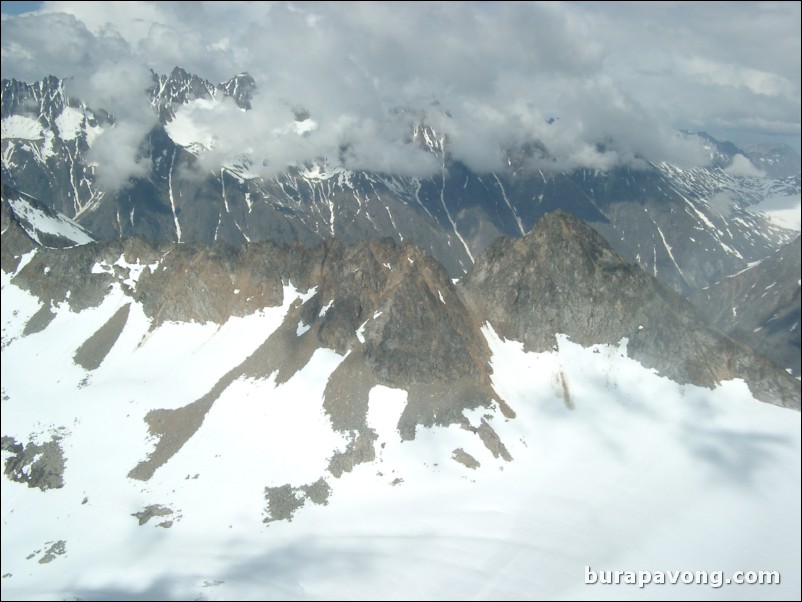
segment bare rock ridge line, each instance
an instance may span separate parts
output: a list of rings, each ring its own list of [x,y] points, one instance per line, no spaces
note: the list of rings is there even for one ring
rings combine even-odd
[[[791,407],[799,406],[799,384],[761,357],[706,326],[686,301],[638,268],[627,264],[588,226],[566,213],[549,214],[527,237],[513,241],[502,239],[480,259],[461,287],[455,287],[442,268],[415,248],[384,240],[350,247],[334,241],[312,250],[294,249],[306,271],[297,280],[316,287],[316,293],[304,303],[294,303],[281,326],[242,364],[225,375],[204,397],[180,409],[152,411],[147,418],[151,433],[160,437],[156,450],[129,475],[144,480],[176,452],[200,426],[206,413],[225,388],[238,378],[266,378],[274,373],[277,385],[288,381],[322,345],[347,356],[331,375],[324,393],[324,408],[336,430],[352,434],[348,449],[332,457],[329,470],[336,476],[374,457],[374,436],[366,424],[369,391],[377,384],[406,389],[409,399],[397,426],[403,439],[413,439],[418,426],[458,424],[476,433],[496,457],[512,458],[486,420],[477,429],[465,423],[463,410],[496,402],[507,413],[513,413],[492,389],[488,367],[489,353],[479,330],[482,315],[504,337],[523,341],[529,350],[544,351],[555,346],[554,333],[564,333],[580,344],[615,343],[627,337],[630,356],[674,379],[710,387],[725,379],[746,375],[753,392],[760,398]],[[565,405],[572,406],[564,382]],[[309,328],[298,336],[299,323]]]
[[[711,387],[725,379],[744,378],[757,399],[799,409],[800,383],[763,357],[714,329],[679,295],[618,255],[592,227],[561,210],[546,215],[526,236],[515,240],[500,238],[482,254],[464,280],[456,285],[444,267],[416,246],[387,239],[350,245],[333,239],[314,247],[257,243],[240,246],[158,243],[135,239],[87,244],[63,250],[31,245],[24,261],[8,259],[5,241],[18,252],[25,248],[24,229],[4,213],[3,256],[13,270],[12,282],[38,297],[47,308],[66,303],[74,312],[99,305],[114,286],[141,307],[155,329],[164,321],[218,323],[284,303],[285,285],[310,294],[290,305],[282,324],[238,366],[226,373],[206,394],[182,408],[153,410],[145,417],[151,434],[159,438],[154,452],[130,471],[131,478],[146,480],[200,428],[210,408],[229,385],[239,378],[274,378],[277,384],[285,383],[307,364],[317,349],[328,348],[345,357],[331,375],[325,389],[323,407],[335,429],[348,435],[348,447],[331,458],[329,470],[335,476],[374,456],[375,435],[366,424],[369,392],[376,384],[406,390],[408,400],[397,426],[402,439],[414,439],[417,427],[456,424],[475,433],[496,457],[512,459],[488,421],[471,427],[463,411],[497,404],[508,419],[515,413],[492,388],[489,347],[480,328],[488,322],[501,337],[522,342],[528,351],[553,350],[558,332],[583,345],[626,342],[629,356],[679,382]],[[74,359],[88,370],[101,364],[122,331],[130,304],[124,306],[80,347]]]
[[[678,382],[711,387],[726,379],[744,378],[757,399],[799,409],[800,384],[768,360],[744,345],[737,343],[709,325],[690,303],[655,278],[623,260],[594,229],[566,212],[556,212],[545,216],[527,236],[519,240],[500,239],[482,256],[464,280],[466,297],[503,337],[523,342],[528,351],[545,351],[555,347],[555,333],[563,333],[579,344],[616,343],[626,337],[628,356]]]
[[[99,186],[89,132],[111,128],[116,120],[101,107],[89,107],[85,99],[69,98],[65,81],[51,76],[32,83],[3,79],[2,117],[35,118],[44,136],[38,142],[9,135],[3,139],[4,198],[22,194],[42,200],[41,206],[75,220],[95,240],[114,240],[134,236],[186,242],[246,245],[253,241],[315,245],[334,235],[350,244],[391,235],[397,242],[413,242],[438,260],[454,276],[462,276],[478,256],[500,235],[521,236],[548,212],[564,208],[596,227],[622,256],[660,278],[685,295],[770,254],[794,236],[750,208],[767,197],[799,193],[799,156],[788,147],[742,149],[700,133],[685,132],[709,149],[710,166],[691,169],[645,162],[637,169],[621,166],[603,171],[581,168],[565,171],[548,168],[553,157],[542,141],[532,139],[502,151],[505,165],[493,173],[476,173],[452,155],[449,137],[425,122],[425,117],[401,110],[392,115],[407,132],[408,142],[433,155],[441,168],[428,177],[346,170],[335,157],[292,166],[273,177],[261,177],[259,167],[245,157],[223,158],[203,174],[193,168],[205,143],[170,134],[184,107],[202,99],[230,97],[243,111],[250,108],[252,95],[259,85],[249,74],[240,74],[218,85],[176,66],[169,74],[152,74],[152,85],[143,93],[152,108],[155,125],[141,144],[143,173],[117,191],[105,191]],[[757,186],[726,172],[736,156],[747,157],[771,175]],[[82,123],[74,137],[65,137],[58,127],[58,118],[68,108]],[[719,211],[707,201],[721,192],[734,198],[727,211]],[[299,107],[289,127],[317,117]],[[67,243],[45,236],[41,244],[63,247]],[[184,169],[193,169],[195,178],[172,177]]]
[[[347,449],[331,458],[330,472],[337,477],[358,463],[372,459],[374,435],[367,426],[368,395],[372,387],[379,384],[408,390],[409,401],[398,425],[403,438],[414,438],[416,427],[463,422],[462,410],[488,404],[498,398],[492,389],[487,366],[490,351],[444,268],[414,248],[385,240],[348,247],[334,240],[315,250],[292,250],[306,255],[300,262],[309,273],[294,274],[292,281],[313,284],[317,292],[303,303],[296,301],[290,307],[281,325],[243,362],[223,376],[205,396],[179,409],[151,411],[146,417],[151,434],[159,438],[156,449],[128,475],[145,481],[197,431],[214,402],[231,383],[240,378],[267,378],[274,374],[276,384],[283,384],[307,364],[315,350],[325,346],[347,356],[331,376],[325,390],[323,406],[335,429],[348,434],[351,441]],[[202,270],[194,275],[205,283],[218,279]],[[491,441],[481,434],[492,428],[488,425],[478,432],[483,441]],[[223,268],[213,261],[210,269],[217,273]],[[299,335],[298,325],[305,324],[308,330]],[[153,276],[143,276],[140,283],[147,284]],[[500,447],[493,442],[493,454]],[[155,316],[162,310],[150,309]]]
[[[334,239],[311,249],[298,245],[281,247],[265,242],[236,249],[222,246],[156,244],[136,239],[79,246],[65,251],[41,248],[13,280],[43,300],[46,315],[50,305],[66,301],[74,311],[99,304],[114,279],[109,273],[92,273],[92,265],[101,260],[111,264],[122,256],[130,263],[159,264],[155,270],[146,267],[131,294],[157,326],[162,320],[222,322],[232,315],[246,315],[260,308],[280,304],[282,283],[291,281],[303,290],[317,285],[319,293],[299,310],[304,323],[319,323],[312,333],[322,345],[344,355],[353,343],[354,330],[378,328],[382,337],[368,337],[363,345],[365,360],[387,386],[435,383],[434,373],[447,383],[459,383],[462,376],[474,376],[487,389],[487,348],[477,326],[488,320],[502,336],[523,341],[530,350],[551,349],[555,332],[564,332],[578,343],[616,343],[626,336],[630,355],[670,377],[707,386],[738,375],[742,367],[759,398],[797,396],[782,376],[772,376],[769,364],[710,329],[692,308],[663,284],[621,259],[593,229],[571,215],[557,212],[546,217],[523,239],[500,239],[483,254],[461,285],[456,288],[438,263],[410,244],[400,246],[388,240],[348,246]],[[420,353],[410,323],[434,335],[425,339],[427,354]],[[2,241],[14,241],[15,228],[7,228]],[[316,316],[329,301],[333,306],[323,317]],[[750,372],[749,363],[760,367]],[[428,373],[428,378],[409,377]]]
[[[159,264],[155,270],[146,267],[131,294],[157,326],[162,320],[222,322],[233,314],[241,316],[280,302],[283,282],[291,281],[302,289],[319,286],[318,294],[300,310],[303,323],[321,322],[315,333],[320,344],[343,354],[349,350],[355,329],[380,328],[383,338],[368,337],[364,345],[365,359],[388,386],[435,382],[435,378],[409,380],[412,373],[436,373],[447,383],[458,383],[463,376],[476,375],[487,385],[487,348],[477,327],[488,320],[502,336],[523,341],[530,350],[551,349],[555,332],[563,332],[581,344],[629,340],[629,354],[671,378],[707,386],[738,375],[742,367],[760,398],[795,396],[782,376],[771,377],[769,365],[707,327],[695,311],[658,281],[621,259],[593,229],[570,215],[558,212],[545,217],[524,239],[500,239],[485,252],[459,287],[455,287],[438,263],[410,244],[399,246],[388,240],[349,246],[334,240],[310,249],[295,244],[284,248],[265,242],[236,249],[222,246],[155,244],[137,239],[84,245],[64,251],[40,247],[13,281],[43,300],[43,319],[37,316],[27,328],[47,323],[51,305],[67,302],[74,311],[97,305],[115,281],[111,274],[91,272],[98,260],[113,264],[120,256],[130,263]],[[428,354],[420,354],[409,323],[435,334],[426,340]],[[22,239],[12,222],[3,235],[4,244]],[[315,315],[330,301],[334,307],[321,319]],[[417,261],[430,267],[423,271],[411,270]],[[406,262],[385,261],[404,254]],[[752,377],[748,364],[760,366]]]

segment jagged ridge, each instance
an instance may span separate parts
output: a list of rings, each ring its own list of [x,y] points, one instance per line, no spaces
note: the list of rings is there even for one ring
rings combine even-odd
[[[604,172],[582,169],[567,172],[534,170],[531,156],[538,152],[536,142],[506,152],[507,169],[498,173],[476,174],[449,156],[447,137],[418,122],[416,114],[398,110],[397,119],[409,120],[410,144],[420,145],[442,165],[440,172],[425,178],[345,170],[333,158],[289,167],[275,178],[263,179],[247,158],[233,157],[212,173],[197,173],[197,154],[203,149],[177,144],[165,129],[185,103],[229,94],[243,109],[249,106],[257,84],[245,73],[217,86],[178,67],[168,76],[155,74],[150,99],[160,121],[143,142],[140,153],[149,164],[149,177],[133,179],[125,189],[113,193],[97,189],[95,167],[85,160],[96,128],[111,127],[114,118],[65,97],[63,83],[53,78],[32,85],[6,80],[3,89],[3,119],[20,114],[29,98],[39,99],[41,136],[33,140],[4,137],[3,179],[81,223],[98,240],[138,235],[159,240],[239,244],[267,240],[279,243],[298,241],[311,246],[333,236],[350,243],[391,236],[398,242],[412,242],[439,260],[453,276],[466,273],[474,259],[500,235],[519,236],[530,229],[544,213],[562,208],[593,224],[623,257],[656,275],[683,294],[716,281],[768,256],[793,236],[749,211],[749,207],[777,190],[772,181],[734,177],[722,169],[740,149],[708,138],[714,167],[684,171],[668,165],[644,165],[641,169],[619,168]],[[57,122],[67,106],[81,119],[73,139],[64,140]]]

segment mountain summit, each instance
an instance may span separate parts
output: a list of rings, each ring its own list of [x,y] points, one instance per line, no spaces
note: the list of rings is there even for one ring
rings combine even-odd
[[[629,356],[675,380],[707,386],[735,377],[746,377],[756,396],[798,407],[798,383],[782,374],[770,363],[711,329],[688,302],[655,278],[623,260],[596,231],[570,214],[557,212],[545,215],[530,233],[518,240],[500,239],[480,258],[465,280],[465,289],[482,316],[505,338],[522,341],[530,351],[544,351],[554,347],[556,333],[566,334],[573,341],[585,346],[601,343],[616,343],[626,338]]]

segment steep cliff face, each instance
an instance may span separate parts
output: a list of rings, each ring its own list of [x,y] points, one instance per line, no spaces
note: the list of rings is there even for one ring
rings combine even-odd
[[[343,428],[359,428],[363,425],[369,390],[377,384],[409,391],[409,402],[398,426],[404,438],[414,437],[415,425],[460,423],[463,409],[489,404],[495,397],[490,385],[488,365],[489,353],[475,316],[471,314],[442,266],[411,245],[399,245],[387,239],[349,247],[337,242],[327,243],[308,252],[301,282],[313,283],[316,293],[302,308],[299,315],[299,328],[308,328],[315,343],[349,355],[331,378],[325,403],[335,422]]]
[[[41,299],[41,309],[28,320],[26,334],[44,330],[64,303],[74,312],[99,306],[114,289],[139,306],[154,330],[164,323],[219,323],[285,305],[287,286],[304,292],[302,298],[290,304],[281,325],[227,380],[247,375],[287,382],[307,365],[317,350],[326,348],[345,358],[329,377],[323,406],[336,430],[367,436],[366,416],[370,391],[377,385],[406,390],[409,400],[397,425],[402,438],[414,438],[417,426],[460,424],[467,428],[463,411],[497,404],[508,417],[515,414],[492,388],[489,348],[480,327],[487,322],[504,338],[523,342],[528,351],[550,351],[563,334],[582,346],[626,341],[629,356],[675,381],[711,387],[727,379],[744,378],[758,399],[796,407],[799,403],[799,384],[753,351],[711,329],[689,303],[637,267],[627,263],[591,228],[568,213],[547,214],[530,233],[518,240],[500,239],[483,254],[463,282],[456,287],[444,268],[416,247],[389,239],[352,245],[333,240],[311,248],[258,243],[236,247],[147,242],[139,239],[87,244],[64,250],[36,246],[10,213],[3,239],[4,255],[13,283]],[[98,352],[89,340],[79,356],[98,366],[127,321],[127,309],[97,332]]]
[[[289,381],[305,368],[320,349],[330,350],[344,359],[328,377],[322,406],[334,429],[347,435],[353,445],[332,460],[331,471],[338,474],[374,457],[373,434],[366,421],[370,391],[378,385],[407,391],[407,403],[395,426],[403,439],[414,439],[418,427],[458,424],[502,449],[489,424],[477,431],[464,418],[464,410],[498,404],[509,417],[513,414],[491,387],[488,348],[477,317],[470,312],[444,268],[412,244],[400,245],[389,239],[349,246],[335,240],[311,248],[260,243],[235,247],[150,242],[135,238],[59,249],[36,246],[9,215],[10,228],[3,234],[4,258],[8,258],[10,282],[38,298],[41,308],[28,318],[22,336],[45,331],[63,307],[73,314],[99,307],[111,296],[122,295],[118,311],[85,335],[85,341],[75,350],[74,361],[91,373],[101,365],[127,327],[133,305],[147,319],[151,333],[165,325],[191,323],[225,325],[231,320],[285,307],[281,325],[201,397],[180,408],[149,413],[147,420],[151,433],[165,443],[132,471],[132,476],[146,480],[194,434],[221,393],[239,378],[274,379],[278,385]],[[288,291],[303,291],[299,299],[287,298]]]
[[[710,386],[727,379],[745,377],[758,397],[785,405],[799,406],[799,384],[781,373],[769,361],[711,329],[690,304],[657,280],[624,261],[592,228],[567,213],[557,212],[545,216],[528,235],[516,241],[501,239],[482,256],[464,282],[467,297],[503,337],[524,342],[530,350],[540,351],[553,348],[556,333],[566,334],[575,342],[585,345],[617,342],[626,337],[628,351],[631,357],[677,381]]]

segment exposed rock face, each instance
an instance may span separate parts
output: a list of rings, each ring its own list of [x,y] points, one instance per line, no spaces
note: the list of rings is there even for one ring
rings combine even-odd
[[[677,381],[711,386],[725,379],[745,377],[756,397],[782,405],[799,406],[799,383],[775,369],[769,361],[711,329],[687,301],[641,270],[625,262],[593,229],[566,212],[556,212],[545,216],[527,236],[518,240],[500,239],[479,259],[464,283],[467,297],[503,337],[522,341],[529,350],[544,351],[555,346],[555,333],[563,333],[579,344],[615,343],[627,337],[629,356]]]
[[[262,522],[266,523],[281,520],[291,521],[295,511],[304,506],[307,500],[317,505],[327,505],[331,489],[327,482],[321,477],[316,482],[298,487],[293,487],[288,484],[277,487],[265,487],[265,499],[267,503],[266,516]]]
[[[324,407],[334,427],[350,437],[348,448],[331,458],[329,470],[336,477],[375,457],[375,437],[366,424],[369,393],[376,384],[407,390],[409,400],[397,425],[402,438],[413,439],[418,426],[465,424],[464,410],[497,402],[508,415],[512,413],[491,387],[488,349],[479,327],[487,319],[503,337],[523,341],[529,350],[544,351],[556,345],[555,333],[563,333],[579,344],[616,343],[627,337],[630,356],[680,382],[711,386],[725,379],[745,377],[758,398],[783,405],[799,406],[799,385],[759,355],[711,330],[686,300],[617,255],[595,231],[566,212],[547,215],[529,235],[516,241],[501,239],[484,254],[464,282],[464,293],[457,289],[442,266],[411,245],[399,245],[390,239],[349,246],[333,240],[308,250],[300,246],[249,245],[238,249],[180,245],[163,253],[159,268],[144,271],[134,292],[153,319],[224,321],[230,315],[279,304],[282,281],[310,292],[306,301],[292,306],[283,323],[245,362],[225,375],[206,395],[181,409],[152,411],[148,416],[151,433],[161,439],[154,453],[131,472],[132,477],[146,480],[192,436],[221,392],[238,377],[265,378],[274,373],[277,383],[287,382],[322,346],[347,356],[331,375],[324,394]],[[484,422],[475,432],[495,456],[512,459],[490,424]],[[242,306],[231,290],[247,290]]]
[[[480,463],[472,456],[466,452],[462,448],[458,448],[452,451],[452,459],[462,464],[468,468],[474,470],[479,467],[480,467]]]
[[[652,288],[652,282],[641,270],[626,263],[594,230],[567,213],[557,212],[546,215],[527,236],[516,240],[501,238],[481,256],[464,282],[465,291],[478,310],[502,336],[524,342],[530,351],[546,351],[555,345],[554,333],[566,333],[576,342],[587,345],[599,342],[617,341],[623,336],[632,336],[637,329],[637,315],[632,314],[642,297],[644,288]]]
[[[46,564],[51,562],[59,556],[66,554],[66,541],[60,539],[59,541],[52,543],[38,562],[41,564]]]
[[[800,169],[800,155],[786,144],[781,143],[779,144],[763,144],[751,146],[745,149],[748,157],[756,166],[770,176],[776,178],[799,177]]]
[[[2,184],[3,193],[0,199],[0,228],[2,232],[2,255],[0,261],[0,265],[3,271],[11,273],[16,272],[21,256],[35,249],[39,246],[22,227],[18,219],[7,201],[6,185]]]
[[[65,466],[64,458],[58,436],[42,444],[37,444],[30,442],[25,445],[18,443],[13,437],[2,436],[2,450],[12,454],[5,462],[4,473],[12,480],[26,483],[29,487],[38,488],[43,491],[64,487],[63,475]]]
[[[714,324],[735,339],[747,344],[796,376],[800,375],[800,275],[802,271],[800,264],[800,237],[782,248],[777,253],[743,272],[722,280],[715,284],[695,292],[690,299]]]
[[[153,105],[158,108],[160,119],[165,122],[175,118],[175,110],[183,104],[198,99],[211,99],[215,94],[220,93],[233,99],[240,108],[250,109],[250,101],[255,88],[255,82],[249,74],[243,73],[232,78],[228,81],[216,85],[196,75],[187,73],[182,67],[175,67],[169,75],[159,75],[153,74],[154,86],[148,91]]]
[[[55,248],[63,248],[91,242],[93,238],[81,226],[34,198],[17,190],[3,182],[1,186],[3,210],[3,230],[7,228],[12,221],[37,245]],[[30,242],[23,245],[30,247]]]
[[[91,272],[95,263],[106,259],[113,254],[112,249],[121,249],[120,243],[96,243],[65,249],[37,248],[36,252],[14,277],[14,283],[39,298],[47,308],[66,302],[74,312],[99,305],[107,294],[114,280],[109,274]]]
[[[487,367],[489,351],[476,322],[442,266],[411,245],[400,246],[389,239],[348,247],[336,242],[327,243],[315,252],[321,257],[316,281],[317,293],[302,309],[301,320],[310,326],[317,344],[353,354],[335,372],[327,392],[326,407],[339,429],[363,429],[369,389],[376,383],[409,391],[409,400],[400,425],[402,436],[413,437],[416,425],[446,424],[459,421],[464,408],[487,404],[494,397]],[[342,387],[337,384],[363,383],[359,386]],[[360,408],[351,412],[345,408]]]
[[[190,321],[223,323],[228,317],[247,315],[261,308],[281,305],[283,293],[279,274],[269,259],[273,246],[265,244],[236,249],[222,245],[217,246],[195,245],[173,245],[160,257],[150,257],[160,263],[155,270],[146,269],[138,283],[136,296],[143,304],[146,315],[153,318],[157,324],[166,321]],[[142,256],[133,250],[126,249],[126,258],[131,262],[148,262],[149,256]]]
[[[157,504],[147,505],[143,510],[130,515],[136,517],[140,526],[141,526],[147,523],[151,518],[158,517],[164,517],[173,515],[174,511],[168,507]]]
[[[460,286],[455,286],[446,269],[415,246],[386,239],[349,245],[333,239],[312,248],[261,243],[234,247],[149,242],[138,239],[88,244],[68,249],[37,248],[24,259],[14,253],[12,282],[36,295],[44,304],[26,326],[29,332],[46,327],[56,305],[66,303],[73,312],[98,305],[114,286],[140,307],[155,328],[165,321],[223,323],[232,316],[242,316],[284,303],[284,287],[291,285],[305,294],[289,305],[283,323],[239,365],[232,368],[201,397],[179,408],[150,410],[144,419],[157,442],[153,452],[130,471],[129,477],[146,481],[193,436],[220,395],[238,378],[274,378],[277,384],[285,383],[307,364],[316,350],[328,347],[344,357],[332,373],[324,390],[323,410],[349,443],[330,458],[328,471],[336,477],[376,457],[376,435],[366,422],[370,390],[378,384],[407,391],[407,401],[396,427],[402,439],[414,439],[418,427],[457,424],[474,433],[497,458],[513,460],[488,420],[473,428],[465,417],[464,410],[498,404],[507,419],[515,414],[492,389],[489,348],[480,328],[487,321],[503,337],[522,341],[529,351],[553,349],[559,332],[584,345],[628,341],[628,355],[676,381],[711,386],[725,379],[744,378],[757,398],[782,405],[799,407],[799,383],[762,357],[710,328],[687,301],[635,266],[626,263],[594,230],[568,213],[547,214],[528,235],[518,240],[500,239],[483,254]],[[125,327],[125,310],[121,310],[80,345],[74,359],[88,371],[98,367]],[[3,236],[4,251],[26,241],[12,226]],[[565,405],[571,408],[571,398],[563,382]]]
[[[153,453],[130,472],[132,478],[147,480],[199,429],[210,407],[229,384],[239,377],[265,378],[275,373],[276,383],[284,383],[307,364],[315,350],[324,346],[348,357],[334,371],[325,390],[324,408],[336,429],[349,434],[352,443],[331,460],[329,471],[337,476],[376,456],[373,447],[375,437],[366,424],[369,392],[376,384],[407,390],[408,402],[397,427],[404,438],[414,438],[416,427],[463,423],[463,409],[487,405],[497,398],[490,383],[489,350],[476,322],[444,268],[417,248],[388,239],[348,246],[334,239],[311,249],[260,244],[237,248],[182,245],[155,250],[144,247],[135,252],[125,246],[123,258],[128,263],[160,262],[154,270],[145,267],[131,295],[142,302],[144,311],[158,323],[164,320],[224,322],[230,315],[240,315],[282,303],[282,283],[291,283],[312,296],[291,307],[283,323],[248,359],[225,375],[205,396],[179,409],[150,411],[147,418],[151,434],[160,439]]]
[[[261,308],[281,305],[283,294],[281,278],[270,260],[278,249],[269,243],[236,249],[225,246],[158,244],[137,238],[120,241],[94,243],[73,247],[66,254],[60,249],[38,247],[35,256],[15,275],[15,283],[40,298],[47,305],[65,303],[74,311],[97,306],[105,297],[112,285],[116,283],[142,304],[145,314],[154,320],[154,326],[166,321],[224,322],[228,317],[248,315]],[[20,255],[25,252],[22,235],[15,234],[9,241],[8,262],[13,270],[18,263]],[[3,236],[4,262],[6,257],[6,235]]]
[[[116,313],[75,351],[74,361],[85,369],[90,371],[99,367],[121,334],[127,320],[131,303],[121,306]]]
[[[332,456],[329,463],[328,470],[335,478],[340,478],[344,472],[351,472],[356,465],[374,460],[376,456],[374,446],[375,438],[372,434],[360,433],[348,445],[345,451],[336,453]]]

